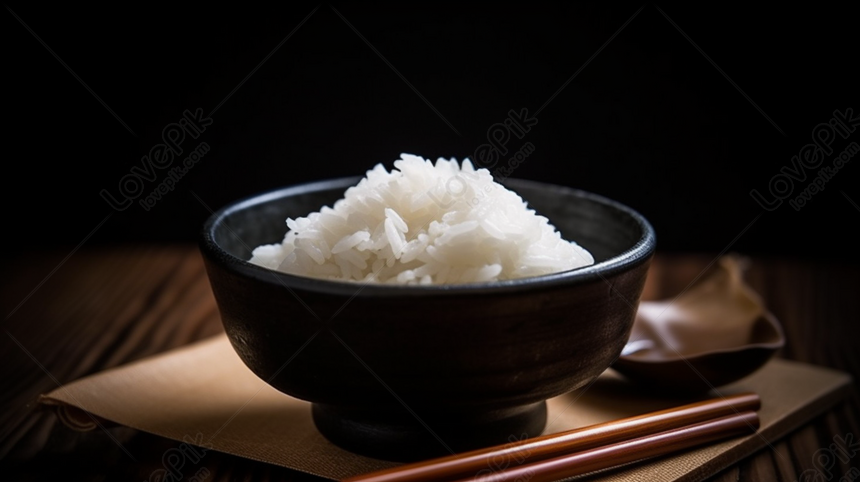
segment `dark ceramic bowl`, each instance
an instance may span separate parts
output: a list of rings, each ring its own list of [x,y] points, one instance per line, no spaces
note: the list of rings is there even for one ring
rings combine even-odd
[[[537,436],[546,424],[545,400],[583,386],[599,375],[617,358],[628,339],[655,245],[654,230],[641,215],[618,203],[590,193],[552,185],[512,179],[503,184],[519,193],[537,212],[548,217],[566,239],[574,240],[594,254],[595,265],[556,274],[490,283],[425,286],[397,286],[343,282],[292,276],[248,263],[253,246],[281,242],[286,231],[285,218],[306,215],[336,201],[359,178],[345,178],[285,188],[231,204],[212,215],[205,224],[200,245],[211,284],[229,340],[245,364],[262,379],[284,393],[313,402],[313,416],[318,429],[333,442],[354,451],[391,460],[408,460],[506,442],[510,437]]]

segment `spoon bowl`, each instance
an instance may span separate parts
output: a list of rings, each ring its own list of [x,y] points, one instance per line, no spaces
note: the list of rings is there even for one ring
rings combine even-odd
[[[761,299],[743,280],[743,260],[736,256],[726,256],[696,285],[671,302],[641,302],[631,337],[613,367],[630,379],[666,390],[685,392],[702,392],[740,380],[763,366],[784,344],[783,330],[774,315],[766,310]]]

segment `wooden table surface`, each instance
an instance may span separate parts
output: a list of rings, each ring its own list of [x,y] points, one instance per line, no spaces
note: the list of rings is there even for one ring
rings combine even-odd
[[[218,313],[196,246],[126,246],[79,250],[45,280],[67,255],[68,251],[30,253],[3,261],[3,286],[0,303],[5,318],[0,344],[2,383],[0,417],[0,480],[150,480],[151,473],[162,466],[161,455],[177,442],[119,426],[83,433],[75,432],[60,424],[53,413],[36,405],[37,396],[75,379],[215,335],[222,331]],[[788,340],[781,357],[846,370],[856,378],[860,372],[860,314],[858,266],[772,258],[753,258],[746,277],[783,324]],[[717,481],[797,480],[802,471],[815,468],[813,456],[818,449],[829,447],[837,436],[860,439],[860,392],[855,384],[846,400],[772,445],[781,457],[766,448],[714,477]],[[201,462],[185,472],[183,480],[319,480],[310,475],[211,451]],[[713,255],[659,255],[652,264],[644,299],[660,299],[679,293],[713,259]],[[833,480],[860,473],[860,453],[838,460],[831,470]]]

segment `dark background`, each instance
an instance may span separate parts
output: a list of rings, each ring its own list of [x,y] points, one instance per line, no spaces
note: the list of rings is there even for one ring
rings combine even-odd
[[[514,109],[536,113],[643,4],[612,6],[519,4],[515,7],[418,4],[410,7],[333,5],[374,48],[370,47],[325,3],[260,66],[262,62],[319,4],[251,7],[245,5],[147,6],[118,3],[98,7],[42,6],[12,2],[1,15],[4,40],[4,244],[6,257],[34,247],[73,248],[113,212],[85,244],[193,241],[210,210],[258,192],[307,181],[361,174],[380,161],[390,168],[401,152],[463,159],[486,141],[487,129]],[[860,108],[857,96],[857,25],[852,12],[806,5],[802,8],[659,6],[771,119],[778,129],[651,4],[647,5],[537,116],[539,122],[524,139],[510,142],[513,151],[529,140],[536,150],[512,175],[576,187],[614,198],[640,211],[654,224],[662,251],[723,251],[759,214],[764,213],[730,248],[741,252],[855,259],[853,228],[860,222],[860,212],[844,195],[860,203],[856,158],[798,213],[787,204],[767,213],[748,195],[752,188],[766,193],[768,182],[809,141],[815,124],[828,121],[835,109]],[[162,129],[188,109],[212,112],[211,125],[199,140],[186,140],[184,148],[205,140],[212,150],[148,213],[137,204],[117,213],[98,195],[102,188],[116,194],[118,182],[160,139]],[[15,14],[126,123],[132,134],[20,23]],[[461,135],[456,134],[375,51],[374,47]],[[833,144],[837,152],[860,137],[857,133]],[[159,180],[145,185],[144,197],[167,175],[159,170]]]

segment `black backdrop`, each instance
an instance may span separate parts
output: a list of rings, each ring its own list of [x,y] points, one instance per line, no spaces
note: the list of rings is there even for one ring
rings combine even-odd
[[[812,139],[814,127],[850,107],[858,117],[856,17],[850,12],[818,8],[644,5],[629,5],[475,6],[422,4],[406,7],[312,4],[252,7],[245,5],[158,6],[117,3],[99,7],[48,7],[12,2],[3,13],[4,225],[6,256],[32,246],[74,247],[107,218],[86,244],[193,241],[210,208],[262,191],[312,180],[361,174],[379,161],[389,166],[402,152],[462,159],[487,142],[488,129],[524,108],[538,121],[522,139],[511,137],[502,163],[528,142],[535,148],[512,175],[581,188],[614,198],[642,212],[654,224],[662,251],[721,251],[748,227],[731,248],[743,252],[855,258],[853,230],[860,220],[857,158],[850,161],[798,211],[787,203],[799,195],[821,168],[809,169],[807,181],[774,186],[791,192],[780,207],[767,212],[749,194],[754,188],[771,200],[768,183]],[[197,139],[185,136],[182,158],[203,141],[211,148],[149,211],[139,204],[181,159],[139,186],[142,193],[129,208],[117,212],[99,195],[102,190],[119,197],[119,183],[161,139],[163,128],[198,108],[213,121]],[[822,164],[827,167],[850,142],[860,142],[860,132],[836,138]]]

